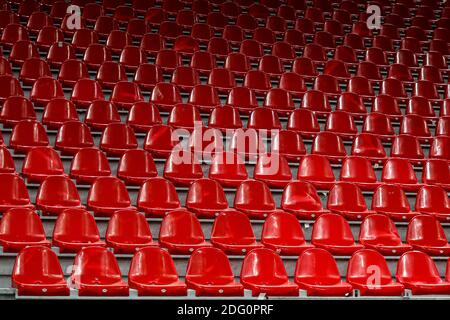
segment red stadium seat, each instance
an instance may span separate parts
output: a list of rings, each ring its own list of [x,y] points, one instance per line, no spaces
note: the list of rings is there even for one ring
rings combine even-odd
[[[320,127],[316,116],[314,112],[304,108],[300,108],[293,111],[289,117],[287,125],[288,130],[297,132],[301,136],[304,138],[312,138],[316,136],[319,131],[320,133]]]
[[[430,159],[425,162],[423,169],[422,176],[422,183],[432,185],[437,185],[447,190],[450,190],[450,169],[446,160],[436,159]]]
[[[163,75],[161,69],[157,66],[153,64],[147,63],[143,63],[138,66],[135,75],[134,82],[138,84],[141,90],[152,90],[156,84],[163,81]]]
[[[302,76],[296,73],[292,72],[285,72],[281,75],[279,83],[279,88],[283,89],[287,91],[295,98],[302,97],[307,90],[305,83],[305,82]]]
[[[89,106],[86,112],[86,115],[84,121],[89,127],[94,129],[101,130],[105,129],[109,123],[117,123],[121,121],[119,114],[114,104],[108,101],[100,100],[94,100]]]
[[[70,172],[70,176],[75,179],[79,183],[90,184],[98,177],[111,175],[111,171],[108,160],[106,157],[106,155],[96,148],[84,148],[79,151],[74,157],[71,164]]]
[[[193,252],[189,260],[186,272],[186,282],[187,286],[195,291],[196,296],[243,296],[243,285],[235,281],[233,272],[229,261],[226,255],[220,249],[214,248],[199,248]]]
[[[84,62],[74,59],[66,60],[62,65],[59,72],[58,79],[63,85],[70,86],[74,86],[79,79],[85,78],[89,78],[88,70],[86,65]]]
[[[106,47],[114,53],[119,54],[120,54],[125,47],[132,44],[132,40],[131,35],[124,31],[118,30],[111,30],[108,35],[106,43]]]
[[[271,89],[271,86],[269,76],[264,72],[257,70],[249,70],[246,74],[244,80],[244,87],[246,87],[254,91],[259,94],[266,94],[269,89]]]
[[[248,88],[244,87],[233,87],[228,96],[227,103],[229,105],[244,113],[247,113],[259,106],[258,105],[256,97],[255,92]]]
[[[147,221],[144,214],[134,210],[117,210],[111,217],[109,221],[105,236],[107,245],[113,249],[115,254],[126,253],[131,254],[142,248],[150,246],[156,246],[156,243],[153,241],[151,232]]]
[[[157,172],[155,164],[153,158],[151,154],[141,149],[136,149],[134,150],[129,150],[124,153],[120,159],[117,170],[117,177],[123,180],[128,185],[140,185],[146,181],[149,178],[157,176]]]
[[[21,177],[13,173],[2,173],[0,176],[0,192],[0,212],[4,212],[12,208],[28,208],[33,209],[34,205],[31,204],[28,192],[25,183]]]
[[[0,148],[0,174],[7,173],[15,173],[15,167],[14,160],[11,154],[7,148],[3,146],[1,147]]]
[[[424,185],[419,190],[416,197],[416,202],[415,207],[416,211],[427,214],[432,215],[443,221],[450,220],[450,200],[448,196],[446,191],[442,188],[438,186],[434,186]]]
[[[222,131],[229,129],[237,129],[242,128],[242,123],[239,114],[238,110],[230,106],[226,105],[224,106],[218,106],[214,108],[211,112],[208,123],[208,127],[219,129]]]
[[[386,261],[380,253],[370,249],[364,249],[357,252],[351,257],[347,270],[347,281],[353,288],[358,290],[362,296],[399,296],[403,294],[404,286],[398,282],[394,282]],[[380,272],[379,279],[380,279],[379,283],[372,285],[369,278],[371,270],[376,268]]]
[[[101,66],[103,62],[108,61],[112,61],[112,56],[110,50],[105,46],[101,44],[91,44],[86,50],[84,54],[83,60],[86,65],[91,69],[97,70]]]
[[[341,215],[332,213],[326,213],[319,216],[314,224],[311,238],[311,242],[314,246],[325,249],[334,255],[350,255],[363,247],[361,244],[356,244],[348,222]]]
[[[42,77],[47,76],[51,76],[51,72],[47,62],[39,58],[32,57],[24,61],[24,62],[20,71],[19,78],[24,84],[32,85],[36,80]]]
[[[410,205],[408,200],[404,192],[399,185],[392,184],[385,184],[381,185],[376,189],[372,198],[372,210],[389,216],[392,220],[399,221],[410,220],[416,213],[411,211]]]
[[[413,295],[432,294],[448,294],[450,291],[450,283],[441,279],[440,275],[433,260],[425,253],[417,251],[411,251],[402,255],[398,263],[396,275],[397,281],[404,285],[405,288],[411,290]]]
[[[75,54],[75,50],[71,44],[63,43],[64,42],[59,42],[57,43],[53,43],[48,50],[47,59],[48,64],[55,67],[58,67],[62,65],[62,63],[68,59],[72,59],[76,58]]]
[[[188,186],[194,181],[198,179],[203,177],[203,172],[197,156],[192,153],[188,151],[182,150],[178,150],[174,148],[170,155],[166,161],[163,174],[165,178],[171,181],[176,185],[183,186]]]
[[[312,183],[316,188],[323,189],[330,189],[334,185],[335,181],[335,177],[329,161],[326,157],[321,155],[315,154],[311,154],[303,157],[300,162],[297,177],[298,180]]]
[[[321,200],[315,188],[311,183],[300,181],[293,181],[288,184],[283,191],[281,202],[281,208],[286,211],[294,214],[298,217],[307,220],[311,220],[322,214],[329,211],[323,209]]]
[[[186,295],[187,291],[186,284],[179,280],[175,264],[168,252],[163,249],[154,247],[146,247],[141,249],[133,256],[128,277],[129,287],[138,291],[139,296],[152,296],[156,295],[161,296],[177,296]]]
[[[332,162],[341,162],[346,155],[346,150],[343,143],[342,139],[337,135],[331,132],[321,132],[314,138],[311,153],[312,154],[321,155],[325,156]]]
[[[283,156],[288,160],[299,160],[302,156],[306,154],[306,149],[302,139],[300,135],[296,131],[286,130],[281,130],[272,137],[271,145],[271,149],[273,153],[278,153]]]
[[[174,105],[178,103],[182,103],[182,99],[179,91],[176,85],[173,84],[160,82],[156,84],[153,90],[150,98],[150,102],[154,103],[160,109],[164,111],[170,111]]]
[[[412,114],[420,116],[426,119],[430,119],[431,120],[436,119],[436,116],[432,106],[428,99],[422,96],[413,96],[409,101],[409,102],[406,109],[406,114],[408,115]]]
[[[349,92],[344,92],[339,98],[336,108],[337,111],[343,111],[347,112],[356,117],[359,118],[366,117],[364,116],[368,113],[363,103],[362,99],[358,94]]]
[[[173,71],[172,78],[171,82],[176,85],[179,89],[180,90],[184,92],[190,92],[194,86],[200,84],[200,79],[198,73],[194,68],[190,67],[183,66],[179,66]]]
[[[430,215],[416,215],[409,223],[406,237],[406,241],[416,250],[418,250],[434,256],[447,256],[450,250],[450,244],[449,244],[443,228],[436,218]]]
[[[343,139],[348,140],[352,140],[354,136],[358,133],[358,130],[351,114],[343,111],[336,110],[329,115],[326,123],[325,130],[334,133],[338,135]]]
[[[78,296],[129,296],[129,291],[128,285],[122,279],[122,275],[115,257],[113,253],[102,247],[87,247],[80,250],[75,258],[72,273],[70,279],[72,284],[78,291]]]
[[[216,61],[214,55],[208,52],[201,51],[197,51],[193,53],[191,60],[190,66],[196,69],[200,74],[205,75],[209,75],[212,69],[216,68]]]
[[[89,127],[85,124],[78,121],[70,121],[65,123],[59,128],[55,143],[55,148],[60,151],[64,154],[73,154],[77,153],[80,149],[94,146],[94,142],[90,132]]]
[[[215,68],[211,70],[208,80],[208,85],[209,85],[215,88],[220,93],[228,93],[232,88],[236,86],[236,83],[234,75],[230,70],[226,69],[219,68]]]
[[[279,114],[288,114],[295,109],[294,103],[291,97],[289,92],[283,89],[279,88],[274,88],[269,90],[265,98],[264,107],[273,109]]]
[[[327,96],[323,92],[315,90],[308,90],[305,94],[302,100],[301,107],[309,110],[318,115],[316,116],[322,117],[326,115],[332,111]]]
[[[230,210],[232,211],[222,211],[215,219],[211,233],[211,243],[216,247],[222,250],[227,254],[235,254],[239,255],[249,252],[253,249],[262,247],[262,245],[257,242],[249,218],[242,212]]]
[[[199,179],[193,182],[189,188],[186,198],[186,208],[200,217],[211,218],[218,215],[220,211],[228,209],[228,202],[222,187],[216,180],[204,178],[203,179]]]
[[[362,132],[371,134],[385,141],[391,141],[395,133],[394,129],[390,120],[386,115],[382,113],[373,112],[368,114],[365,120]]]
[[[42,181],[36,196],[36,206],[42,213],[52,215],[57,215],[66,209],[73,208],[83,208],[78,192],[74,183],[67,176],[50,176]]]
[[[364,157],[354,156],[348,156],[343,160],[340,176],[340,181],[348,182],[352,183],[356,185],[362,190],[374,190],[378,185],[377,177],[374,170],[370,160]]]
[[[367,215],[373,212],[368,209],[365,200],[360,188],[355,184],[351,182],[342,182],[346,180],[342,180],[336,183],[332,188],[328,196],[327,208],[333,212],[338,213],[344,217],[349,220],[359,220],[363,218]],[[350,203],[348,199],[353,199]],[[345,168],[343,168],[344,174],[345,172]]]
[[[414,169],[412,165],[407,159],[395,158],[390,158],[384,165],[381,178],[382,182],[390,184],[398,184],[403,190],[407,191],[416,190],[420,188],[420,184],[418,184],[418,180],[415,174]]]
[[[128,80],[126,75],[124,66],[123,66],[117,62],[113,61],[105,61],[99,66],[97,74],[96,79],[101,86],[107,88],[113,88],[118,82],[122,81],[126,81]]]
[[[104,100],[104,96],[100,85],[97,81],[90,79],[79,79],[75,85],[72,92],[71,100],[77,107],[82,108],[86,108],[92,104],[96,100]]]
[[[22,120],[17,123],[14,127],[12,131],[10,140],[9,145],[17,152],[27,152],[34,147],[43,146],[49,146],[49,141],[45,129],[42,124],[34,120]]]
[[[439,136],[450,136],[450,116],[445,116],[447,117],[441,117],[438,122],[436,129],[436,135]]]
[[[137,102],[144,101],[144,98],[141,92],[139,87],[137,83],[124,81],[118,81],[114,86],[112,93],[110,97],[110,101],[117,105],[117,107],[126,109],[130,109],[133,104]]]
[[[52,245],[58,247],[60,253],[75,253],[79,251],[84,247],[98,246],[103,247],[105,246],[105,242],[100,239],[100,235],[94,217],[87,211],[83,209],[72,208],[70,209],[65,209],[59,214],[54,226],[52,238]]]
[[[123,209],[134,209],[131,205],[130,199],[124,183],[116,177],[102,176],[95,179],[89,191],[87,202],[88,208],[94,211],[95,214],[99,216],[111,216],[116,210]]]
[[[189,99],[189,103],[193,104],[196,108],[203,112],[210,112],[214,108],[220,104],[219,96],[216,90],[213,86],[207,85],[199,84],[194,86],[191,92]]]
[[[60,83],[57,80],[50,77],[42,77],[34,82],[30,95],[30,100],[37,105],[40,106],[46,105],[48,102],[54,98],[64,98],[64,93]]]
[[[27,154],[23,163],[22,170],[22,175],[26,177],[28,182],[41,182],[49,176],[57,176],[64,175],[64,168],[60,158],[58,154],[55,150],[50,147],[33,147]]]
[[[12,274],[12,286],[18,290],[18,295],[28,296],[35,295],[44,296],[42,295],[53,296],[69,296],[69,289],[56,253],[49,248],[42,246],[32,246],[24,249],[17,255]]]
[[[273,110],[267,107],[258,107],[251,111],[247,125],[247,128],[251,129],[260,130],[265,130],[269,131],[268,134],[272,130],[277,130],[281,129],[281,124],[278,117],[277,113]]]
[[[240,185],[240,183],[248,178],[248,176],[243,159],[238,155],[234,153],[230,152],[226,152],[222,153],[218,153],[213,156],[209,171],[208,177],[219,182],[222,186],[229,187],[236,187]]]
[[[386,215],[382,214],[371,214],[365,218],[361,224],[359,235],[359,242],[367,248],[376,250],[377,251],[384,255],[400,255],[407,251],[412,250],[411,246],[407,244],[403,244],[400,236],[394,222]]]
[[[30,208],[11,208],[3,214],[3,216],[0,222],[0,244],[3,248],[3,252],[18,252],[22,249],[29,246],[43,246],[50,247],[50,242],[46,238],[43,226],[38,215]]]
[[[264,223],[262,232],[261,233],[261,243],[266,247],[273,250],[282,255],[300,255],[304,250],[314,247],[311,245],[306,243],[300,223],[294,215],[280,211],[275,211],[267,217]]]
[[[267,217],[269,213],[275,210],[275,203],[269,188],[264,182],[256,180],[247,180],[242,182],[239,186],[236,191],[234,202],[234,208],[241,211],[245,213],[250,217],[256,219],[263,219]]]
[[[404,115],[401,125],[399,134],[403,135],[403,134],[415,136],[420,142],[427,142],[431,140],[431,133],[428,127],[425,119],[420,116],[414,114],[410,114],[405,116]]]
[[[22,89],[18,80],[10,75],[2,75],[4,76],[0,76],[0,103],[4,103],[7,99],[8,98],[12,96],[24,96],[24,94]],[[2,112],[3,114],[3,109]]]
[[[319,248],[312,248],[303,252],[298,259],[295,271],[295,281],[299,286],[299,288],[305,290],[308,296],[348,296],[352,291],[352,286],[348,283],[342,280],[339,271],[336,261],[330,253],[323,249]]]
[[[64,99],[60,98],[56,98],[49,101],[44,110],[42,118],[42,124],[46,125],[47,129],[57,129],[62,126],[66,122],[73,121],[77,121],[79,120],[77,112],[75,107],[73,103],[69,100]]]
[[[96,31],[88,29],[78,29],[80,30],[76,30],[72,38],[72,42],[71,43],[73,47],[77,50],[81,52],[84,52],[91,44],[98,43],[99,41]]]
[[[255,249],[248,253],[243,262],[241,272],[240,279],[245,289],[251,290],[253,296],[257,296],[263,294],[270,296],[298,296],[298,286],[294,283],[290,282],[282,260],[274,251],[264,248]]]
[[[259,155],[257,162],[254,169],[254,179],[260,180],[266,183],[269,187],[278,188],[282,188],[286,186],[292,179],[292,174],[288,162],[285,157],[277,153],[273,153],[269,154],[263,154]]]
[[[402,158],[407,159],[413,163],[421,163],[424,157],[424,153],[420,145],[419,141],[416,137],[411,135],[402,134],[395,137],[392,143],[390,156],[393,158]]]
[[[104,151],[109,155],[116,156],[120,156],[124,154],[127,150],[134,149],[138,147],[137,141],[133,129],[126,125],[122,123],[111,123],[106,126],[103,132],[100,144],[100,148]]]
[[[389,95],[379,94],[380,95],[376,96],[374,100],[372,112],[382,113],[391,118],[391,117],[395,119],[395,120],[399,120],[401,118],[402,114],[402,113],[395,98]]]
[[[439,159],[443,159],[449,161],[450,161],[450,136],[439,136],[434,138],[431,144],[430,150],[429,153],[429,158]]]
[[[199,221],[193,213],[185,210],[176,210],[167,214],[162,220],[159,235],[159,242],[162,247],[167,249],[174,254],[191,254],[196,249],[210,246],[210,244],[205,241],[204,235]]]
[[[146,214],[154,216],[163,216],[168,212],[180,208],[180,200],[178,199],[178,195],[174,186],[170,181],[160,177],[154,177],[146,180],[140,189],[137,201],[137,205],[139,209],[144,211]]]
[[[10,48],[15,44],[18,42],[23,40],[28,41],[29,39],[28,32],[26,28],[18,23],[11,23],[5,26],[0,40],[3,46]]]
[[[179,142],[172,139],[177,136],[175,132],[170,126],[161,124],[155,124],[148,132],[145,140],[144,149],[148,151],[156,158],[167,158],[170,154],[172,150]]]

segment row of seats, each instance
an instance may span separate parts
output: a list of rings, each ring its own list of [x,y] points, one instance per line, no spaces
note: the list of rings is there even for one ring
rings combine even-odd
[[[394,223],[386,214],[368,214],[361,223],[358,241],[356,244],[349,224],[341,215],[323,211],[313,224],[310,244],[306,242],[301,225],[295,215],[284,211],[276,210],[266,216],[261,234],[261,241],[257,241],[249,217],[244,213],[230,209],[226,209],[215,216],[209,241],[206,240],[198,218],[191,212],[184,210],[172,210],[162,219],[157,242],[153,237],[144,215],[133,209],[119,209],[112,214],[106,230],[105,241],[101,240],[100,234],[93,216],[81,206],[74,204],[71,208],[62,210],[55,222],[51,242],[47,240],[42,223],[38,215],[30,208],[12,208],[5,212],[0,223],[0,242],[4,252],[17,252],[26,247],[37,245],[58,247],[61,253],[75,253],[85,247],[99,246],[112,248],[115,253],[130,254],[144,247],[162,246],[174,254],[189,254],[197,248],[214,246],[231,255],[245,254],[255,248],[267,247],[283,255],[300,255],[304,250],[314,247],[324,248],[334,255],[350,255],[363,247],[373,249],[384,255],[395,256],[414,249],[435,256],[449,256],[450,246],[443,228],[434,215],[416,214],[409,222],[404,244]]]
[[[134,289],[142,296],[169,296],[186,295],[188,288],[194,290],[197,296],[242,296],[245,289],[250,290],[253,296],[263,294],[271,296],[299,296],[299,290],[305,290],[308,296],[349,296],[353,289],[359,290],[361,295],[401,296],[406,288],[414,294],[450,294],[450,279],[448,266],[446,273],[446,280],[442,279],[432,259],[424,253],[416,251],[407,252],[399,259],[396,275],[397,283],[393,280],[387,264],[383,257],[375,251],[366,249],[355,252],[349,262],[346,281],[341,279],[337,263],[331,254],[321,248],[312,248],[303,252],[298,259],[295,270],[294,283],[290,281],[281,258],[275,252],[262,248],[254,249],[247,254],[242,264],[240,282],[236,282],[228,257],[218,248],[201,248],[194,251],[189,260],[184,281],[180,280],[173,260],[166,251],[156,248],[144,248],[136,252],[133,258],[128,275],[128,283],[122,280],[122,274],[114,255],[109,251],[100,247],[83,248],[76,256],[70,278],[66,281],[56,254],[47,247],[33,246],[22,250],[17,257],[12,276],[13,286],[17,288],[19,295],[35,295],[58,296],[69,295],[69,287],[77,290],[79,296],[129,296],[129,289]],[[370,276],[375,269],[379,277],[378,282],[371,284]]]

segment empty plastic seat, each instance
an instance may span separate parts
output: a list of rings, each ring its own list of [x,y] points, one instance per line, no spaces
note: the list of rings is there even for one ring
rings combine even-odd
[[[432,294],[448,294],[450,291],[450,283],[441,279],[441,277],[435,264],[431,258],[425,253],[417,251],[411,251],[403,254],[398,263],[396,275],[397,281],[403,284],[405,288],[411,290],[413,295]]]
[[[105,246],[105,243],[100,239],[100,235],[94,218],[88,211],[78,208],[72,208],[70,209],[65,209],[59,214],[54,226],[52,238],[52,245],[59,248],[60,253],[71,253],[78,252],[82,247]]]
[[[49,141],[45,129],[42,124],[34,120],[22,120],[17,123],[14,127],[11,134],[9,145],[17,152],[27,152],[31,149],[35,147],[42,146],[49,146]]]
[[[349,71],[348,73],[347,67],[343,61],[339,60],[331,59],[333,60],[328,60],[325,64],[323,71],[323,74],[330,75],[335,77],[339,79],[348,79],[350,76]]]
[[[144,63],[139,65],[135,73],[134,82],[137,83],[142,90],[152,90],[156,84],[163,81],[163,77],[162,70],[157,66],[153,64],[148,63]]]
[[[59,214],[66,209],[71,208],[83,208],[78,192],[74,183],[67,176],[50,176],[41,183],[36,196],[36,205],[43,213],[52,215]]]
[[[339,98],[336,108],[336,110],[343,111],[347,112],[356,117],[360,118],[365,117],[367,111],[363,103],[363,101],[359,94],[350,92],[344,92]]]
[[[60,83],[57,80],[50,77],[42,77],[34,82],[30,95],[30,100],[36,104],[36,105],[41,106],[45,105],[54,98],[64,98],[64,93]]]
[[[166,161],[164,169],[164,177],[169,180],[173,182],[175,185],[184,186],[190,185],[194,181],[203,177],[203,173],[198,157],[189,151],[174,148],[170,155]]]
[[[50,69],[46,61],[39,58],[33,58],[35,57],[25,60],[20,71],[19,78],[24,84],[32,85],[35,81],[41,77],[47,76],[51,76]]]
[[[131,35],[124,31],[118,30],[111,30],[108,35],[106,43],[106,47],[112,51],[113,53],[117,53],[118,54],[127,46],[132,44],[132,40]]]
[[[344,296],[349,295],[352,291],[352,286],[341,279],[337,263],[331,254],[325,250],[320,248],[312,248],[303,252],[298,259],[295,271],[295,281],[299,286],[299,288],[305,290],[308,296]]]
[[[50,147],[33,147],[27,154],[23,163],[22,170],[22,174],[27,178],[28,182],[41,182],[49,176],[58,175],[64,175],[64,168],[60,158],[58,154],[55,150]]]
[[[186,208],[200,217],[212,217],[217,216],[219,212],[228,208],[228,203],[224,192],[221,186],[217,181],[205,178],[203,179],[199,179],[193,182],[189,188],[186,198]]]
[[[75,55],[75,51],[72,45],[65,43],[59,42],[57,43],[53,43],[50,47],[48,51],[47,57],[47,61],[49,65],[57,67],[61,66],[64,61],[68,59],[72,59],[76,58]]]
[[[289,92],[283,89],[279,88],[274,88],[269,90],[265,98],[264,107],[273,109],[280,114],[288,114],[295,109],[294,103],[291,97]]]
[[[72,284],[78,291],[79,296],[129,296],[129,291],[128,286],[122,279],[122,275],[115,257],[113,253],[105,248],[99,247],[87,247],[80,250],[75,258],[72,272],[70,280]]]
[[[306,152],[305,146],[301,137],[296,131],[286,130],[281,130],[272,137],[271,145],[271,149],[273,153],[278,153],[284,157],[289,160],[297,160],[301,158]]]
[[[107,127],[108,124],[112,123],[116,123],[120,122],[120,117],[118,112],[114,104],[108,101],[100,100],[96,100],[91,103],[86,112],[85,122],[88,126],[95,129],[102,130]]]
[[[331,162],[341,162],[342,158],[346,156],[346,150],[342,140],[339,136],[331,132],[325,132],[321,132],[314,138],[312,147],[311,152],[313,154],[326,156]]]
[[[311,245],[306,243],[300,223],[294,215],[281,211],[275,211],[266,218],[261,235],[261,243],[266,247],[276,251],[278,253],[284,255],[300,255],[304,250],[314,247]]]
[[[23,249],[17,256],[13,267],[11,280],[12,286],[18,290],[18,295],[29,296],[37,295],[40,296],[69,296],[69,289],[56,253],[50,248],[43,246],[32,246]]]
[[[63,85],[72,86],[80,79],[85,78],[89,78],[88,70],[86,64],[83,62],[75,59],[65,60],[61,66],[59,74],[58,79]]]
[[[388,116],[382,113],[373,112],[368,114],[365,120],[364,125],[362,131],[364,133],[368,133],[378,137],[380,139],[386,141],[390,141],[395,134],[395,132],[391,122]]]
[[[246,73],[244,80],[244,87],[246,87],[260,94],[265,94],[271,87],[269,76],[264,72],[257,70],[251,70]]]
[[[404,286],[398,282],[394,282],[386,261],[380,253],[370,249],[362,249],[351,256],[347,270],[347,282],[354,287],[353,288],[358,290],[362,296],[399,296],[403,294]],[[373,274],[373,270],[379,270],[378,280],[375,284],[370,278],[371,274]]]
[[[400,134],[402,135],[395,136],[392,143],[390,156],[394,158],[402,158],[407,159],[413,163],[421,163],[424,158],[424,153],[421,147],[418,139],[414,136],[405,134]]]
[[[3,214],[3,216],[0,222],[0,244],[3,248],[3,252],[18,252],[22,249],[28,246],[43,246],[50,247],[50,242],[46,238],[43,226],[38,215],[30,208],[11,208]]]
[[[0,103],[4,103],[6,99],[12,96],[24,96],[24,94],[20,84],[18,80],[10,75],[3,75],[1,76],[0,77]]]
[[[34,205],[31,204],[27,188],[23,179],[19,176],[13,173],[2,173],[0,176],[0,212],[4,212],[12,208],[28,208],[33,209]]]
[[[139,296],[152,296],[156,295],[160,296],[173,296],[186,295],[187,291],[186,284],[179,280],[175,264],[168,252],[163,249],[154,247],[145,247],[136,252],[132,259],[128,276],[129,287],[138,291]]]
[[[414,136],[420,141],[428,142],[431,137],[431,133],[428,127],[425,119],[420,116],[412,114],[404,116],[401,125],[400,130],[400,134],[405,134]]]
[[[170,154],[172,150],[178,143],[174,138],[176,134],[173,128],[167,125],[159,124],[161,125],[155,124],[148,132],[145,141],[144,145],[144,149],[148,151],[156,158],[167,158]]]
[[[6,147],[2,146],[0,148],[0,173],[15,173],[15,167],[14,160],[11,154]]]
[[[256,97],[255,92],[248,88],[244,87],[234,87],[230,92],[227,100],[227,104],[237,109],[241,112],[248,112],[258,107],[258,105]]]
[[[236,86],[236,83],[234,75],[230,70],[226,69],[219,68],[215,68],[211,70],[208,80],[208,84],[214,87],[218,91],[222,93],[228,93],[232,88]]]
[[[74,105],[71,101],[65,99],[59,98],[55,98],[50,101],[46,106],[42,118],[42,124],[46,125],[47,129],[57,129],[62,126],[65,122],[74,121],[78,121],[78,115],[76,109]]]
[[[388,215],[392,219],[396,221],[409,220],[417,213],[411,211],[410,205],[408,200],[404,192],[399,185],[391,184],[384,184],[386,185],[381,185],[376,189],[372,199],[372,210],[376,211],[376,212]]]
[[[395,98],[389,95],[385,95],[381,94],[376,97],[375,96],[372,112],[375,112],[384,114],[395,119],[399,119],[402,115],[402,113]]]
[[[351,182],[337,182],[332,188],[328,196],[327,208],[333,212],[338,213],[344,217],[349,220],[359,220],[372,212],[373,211],[368,210],[366,205],[365,200],[360,188],[355,184]],[[347,201],[352,198],[351,202]],[[343,170],[345,174],[345,167]]]
[[[100,84],[96,80],[88,79],[80,79],[74,86],[71,97],[71,101],[79,108],[86,108],[90,106],[95,100],[104,100],[104,96]]]
[[[304,95],[302,100],[301,107],[309,110],[315,113],[319,116],[326,115],[332,111],[327,96],[323,92],[315,90],[308,90]]]
[[[76,30],[72,38],[72,42],[71,43],[72,45],[76,50],[84,52],[91,44],[98,43],[98,37],[97,33],[93,30],[87,29],[80,29]]]
[[[217,181],[223,186],[236,187],[240,185],[240,183],[248,178],[244,160],[238,155],[232,152],[226,152],[222,153],[218,153],[213,156],[209,171],[208,177]]]
[[[283,187],[292,180],[292,174],[290,170],[288,162],[285,157],[277,153],[272,153],[270,154],[260,154],[254,169],[254,177],[255,179],[263,181],[270,187],[278,188]]]
[[[417,194],[416,199],[415,207],[416,211],[434,216],[440,220],[445,221],[450,219],[450,200],[445,190],[439,186],[425,185],[419,189]]]
[[[230,210],[232,211],[224,211],[217,216],[214,222],[211,233],[211,243],[228,254],[244,254],[252,250],[252,249],[262,247],[256,240],[249,218],[242,212]]]
[[[326,125],[324,130],[332,132],[347,140],[352,139],[359,132],[354,121],[352,115],[346,112],[337,110],[333,112],[328,116]]]
[[[89,127],[85,124],[78,121],[70,121],[65,123],[59,128],[55,143],[55,148],[62,151],[62,153],[73,154],[77,153],[80,149],[94,146],[94,142],[90,132]]]
[[[420,184],[418,184],[418,180],[415,174],[414,169],[411,163],[407,159],[393,158],[389,158],[386,162],[383,168],[381,180],[385,183],[392,184],[397,184],[406,191],[416,190],[420,188]]]
[[[450,116],[441,117],[440,118],[437,125],[435,134],[438,136],[450,136]]]
[[[413,248],[408,244],[403,244],[400,236],[394,222],[386,214],[371,214],[366,217],[361,224],[359,235],[359,242],[367,248],[370,248],[376,250],[384,255],[400,255],[405,252],[410,250]]]
[[[243,262],[240,277],[241,282],[244,286],[244,288],[251,290],[253,296],[257,296],[261,294],[265,294],[271,296],[298,296],[298,286],[294,283],[290,282],[282,260],[279,255],[270,249],[262,248],[257,248],[248,253]]]
[[[269,76],[277,78],[278,77],[283,73],[284,73],[284,67],[282,64],[281,60],[277,56],[269,55],[264,55],[259,61],[259,65],[258,69],[268,74]]]
[[[281,129],[281,124],[279,120],[278,116],[275,111],[265,107],[258,107],[251,111],[247,125],[247,128],[251,129],[260,130],[267,130],[269,134],[271,130]]]
[[[432,185],[437,185],[447,190],[450,190],[450,169],[446,160],[438,159],[430,159],[425,162],[422,173],[422,183]]]
[[[11,23],[5,26],[0,40],[3,46],[9,48],[13,46],[18,42],[23,40],[28,42],[29,38],[28,32],[25,26],[20,25],[18,21],[16,22],[18,23]]]
[[[294,97],[302,97],[307,90],[305,83],[305,82],[302,76],[296,73],[292,72],[285,72],[281,75],[279,83],[279,88],[283,89],[287,91]]]
[[[119,179],[115,177],[102,176],[95,179],[89,191],[87,202],[88,208],[94,211],[95,215],[100,216],[111,216],[116,210],[123,209],[132,209],[130,198],[124,183]]]
[[[160,177],[154,177],[145,181],[139,192],[137,203],[138,208],[149,215],[156,216],[163,216],[168,212],[180,208],[180,202],[178,198],[178,195],[174,186],[170,181]]]
[[[406,109],[406,114],[408,115],[412,114],[420,116],[426,119],[430,119],[431,120],[436,118],[436,116],[432,106],[428,99],[424,97],[420,96],[414,96],[410,98],[410,99]]]
[[[314,112],[303,108],[297,109],[293,111],[289,117],[287,125],[288,130],[296,132],[301,136],[305,138],[310,138],[315,137],[318,132],[320,132],[320,127],[316,116]]]
[[[409,222],[406,240],[415,250],[419,250],[430,255],[443,255],[447,256],[450,249],[450,245],[449,244],[443,228],[436,218],[430,215],[417,215]]]
[[[246,180],[241,183],[237,189],[234,201],[234,208],[243,212],[247,214],[250,218],[261,219],[267,217],[269,213],[275,210],[275,203],[273,199],[269,188],[264,182],[256,180]]]
[[[118,81],[114,86],[112,93],[110,97],[110,101],[116,104],[119,108],[130,109],[133,104],[140,101],[144,101],[144,98],[139,88],[138,84],[133,82],[123,81]]]
[[[164,111],[170,111],[174,105],[178,103],[182,103],[182,99],[179,91],[176,85],[173,84],[160,82],[156,84],[153,90],[150,98],[150,102],[154,103],[159,108]]]
[[[330,189],[334,185],[335,181],[335,177],[329,161],[326,157],[321,155],[315,154],[306,155],[301,159],[297,175],[298,180],[312,183],[316,187],[320,189]]]
[[[156,57],[155,64],[163,70],[172,71],[177,67],[181,65],[182,65],[181,56],[175,50],[169,49],[163,49],[158,52],[158,53]]]
[[[198,73],[194,68],[190,67],[183,66],[179,66],[173,71],[172,78],[171,82],[176,85],[181,90],[185,92],[190,92],[195,85],[200,84],[200,79]]]
[[[362,190],[374,190],[378,185],[377,177],[371,163],[368,159],[364,157],[354,156],[348,156],[343,160],[340,176],[340,181],[348,182],[353,183],[358,186]]]
[[[429,153],[429,158],[439,159],[443,159],[449,161],[450,161],[450,136],[439,136],[434,138],[431,144],[430,150]]]
[[[140,149],[134,150],[129,150],[124,153],[120,159],[118,166],[117,173],[117,177],[118,177],[125,181],[126,184],[137,184],[139,185],[145,182],[148,178],[153,177],[157,175],[156,167],[153,158],[150,153]]]
[[[227,257],[220,249],[214,248],[199,248],[193,252],[189,260],[186,273],[186,283],[190,289],[195,290],[196,296],[239,296],[243,295],[243,286],[234,280],[234,275]]]
[[[281,208],[286,211],[290,212],[302,219],[310,220],[315,218],[319,215],[329,211],[323,209],[321,200],[315,188],[311,183],[300,181],[293,181],[288,184],[283,191],[281,202]]]
[[[383,94],[389,95],[398,99],[406,99],[407,97],[403,83],[399,80],[392,78],[387,78],[383,80],[380,93]]]
[[[311,243],[315,246],[325,249],[334,255],[350,255],[363,247],[361,244],[356,244],[351,230],[349,224],[342,215],[331,213],[326,213],[319,216],[316,220],[314,224],[311,239]]]
[[[201,111],[206,112],[210,112],[215,106],[220,105],[220,101],[217,92],[213,86],[200,84],[194,86],[191,92],[189,99],[189,103],[193,104],[197,108]]]
[[[361,61],[358,65],[357,69],[357,73],[355,77],[357,77],[361,79],[365,78],[373,82],[378,82],[382,80],[381,73],[380,75],[380,70],[376,63],[369,61]],[[364,80],[360,80],[361,82]]]
[[[75,178],[78,183],[92,183],[97,177],[102,176],[110,176],[111,172],[108,160],[106,157],[106,155],[96,148],[83,148],[75,155],[72,161],[70,171],[70,177]]]
[[[341,90],[339,86],[337,78],[331,75],[326,74],[322,74],[317,76],[316,80],[314,82],[314,90],[321,91],[327,95],[334,97],[338,96],[341,92]]]
[[[199,221],[193,213],[185,210],[176,210],[167,214],[162,220],[159,235],[159,241],[161,246],[168,249],[172,254],[190,254],[196,249],[210,246],[210,244],[205,241],[204,235]]]
[[[108,88],[113,88],[118,82],[123,81],[127,81],[128,79],[126,75],[125,69],[122,65],[117,62],[113,61],[105,61],[99,66],[97,74],[96,79],[101,86]]]
[[[112,123],[107,125],[103,132],[102,137],[100,144],[100,148],[110,155],[119,156],[123,154],[128,150],[137,148],[137,141],[133,129],[125,124],[121,123]]]
[[[106,232],[106,242],[109,247],[113,248],[114,253],[133,253],[141,248],[144,248],[150,246],[156,246],[156,243],[153,241],[151,232],[147,221],[144,215],[134,210],[118,210],[110,218]]]
[[[240,118],[238,110],[230,106],[226,105],[224,106],[218,106],[214,108],[211,112],[208,123],[208,127],[219,129],[222,131],[229,129],[237,129],[242,128],[242,122]]]

